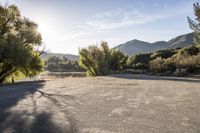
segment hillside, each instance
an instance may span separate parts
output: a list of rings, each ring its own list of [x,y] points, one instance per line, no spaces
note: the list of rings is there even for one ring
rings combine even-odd
[[[49,59],[49,58],[54,56],[62,58],[65,57],[71,60],[78,60],[79,57],[76,55],[68,54],[54,53],[45,53],[41,55],[42,59],[45,61]]]
[[[193,33],[189,33],[189,34],[182,35],[170,40],[171,41],[168,41],[169,46],[167,47],[171,48],[184,47],[191,44],[192,42],[193,44],[193,40],[194,36]]]
[[[139,40],[135,39],[131,41],[129,41],[123,44],[121,44],[114,48],[121,50],[120,51],[122,52],[129,55],[132,55],[140,53],[147,53],[155,51],[162,49],[169,48],[183,47],[191,44],[192,42],[193,44],[193,37],[194,37],[193,33],[189,33],[189,34],[182,35],[174,38],[166,42],[167,41],[159,41],[152,43],[146,42]]]
[[[163,41],[161,41],[153,43],[146,42],[138,40],[135,39],[135,40],[130,41],[120,45],[115,48],[119,49],[122,52],[129,55],[137,54],[142,53],[147,53],[162,49],[166,47],[167,45],[168,47],[168,43]]]

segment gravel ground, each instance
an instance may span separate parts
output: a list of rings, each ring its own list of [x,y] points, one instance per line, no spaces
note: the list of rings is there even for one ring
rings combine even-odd
[[[200,77],[187,78],[165,77],[161,77],[141,75],[131,75],[125,74],[123,75],[112,75],[107,77],[87,78],[57,78],[53,80],[45,81],[33,81],[17,83],[13,85],[8,85],[0,86],[0,132],[3,133],[78,133],[160,133],[170,132],[179,133],[200,133]]]

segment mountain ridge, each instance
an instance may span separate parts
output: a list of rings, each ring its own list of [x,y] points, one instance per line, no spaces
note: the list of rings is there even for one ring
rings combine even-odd
[[[170,48],[168,49],[172,48],[183,47],[189,45],[191,45],[194,41],[193,42],[194,35],[193,33],[189,33],[187,34],[181,35],[171,39],[168,41],[158,41],[151,43],[136,39],[134,39],[123,44],[121,44],[115,47],[115,48],[124,53],[128,55],[133,55],[141,53],[147,53],[152,52],[163,49]]]

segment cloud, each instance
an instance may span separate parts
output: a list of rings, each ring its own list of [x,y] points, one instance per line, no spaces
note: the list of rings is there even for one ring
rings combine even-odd
[[[88,17],[84,21],[83,19],[78,23],[73,23],[69,25],[63,24],[65,25],[56,24],[53,27],[56,29],[45,28],[45,40],[48,40],[47,44],[51,44],[53,50],[54,46],[55,48],[54,44],[57,44],[57,50],[60,46],[60,51],[63,51],[62,47],[66,44],[69,49],[75,49],[74,47],[82,46],[91,43],[95,42],[102,39],[111,42],[111,44],[117,44],[124,41],[132,37],[139,38],[141,37],[146,39],[157,40],[158,36],[163,34],[155,34],[159,31],[148,29],[140,29],[137,27],[131,27],[137,25],[142,25],[147,26],[145,25],[151,22],[156,22],[152,25],[158,25],[158,20],[167,19],[171,17],[175,17],[181,14],[185,14],[192,11],[190,4],[169,5],[164,2],[162,3],[152,3],[151,6],[140,3],[140,5],[128,6],[127,7],[114,9],[106,12],[101,12]],[[120,30],[124,28],[123,35],[120,33],[116,33],[117,30]],[[126,36],[125,29],[130,34],[129,38]],[[128,27],[135,28],[134,31],[129,31]],[[154,34],[156,37],[152,37]],[[143,30],[144,32],[140,31]]]
[[[90,18],[85,24],[87,26],[93,29],[98,30],[107,30],[112,29],[119,28],[131,25],[138,24],[142,24],[158,20],[159,19],[165,18],[168,16],[165,16],[158,14],[151,15],[145,14],[141,12],[136,9],[131,10],[129,9],[124,9],[120,8],[111,11],[98,14]]]
[[[159,6],[160,11],[156,10],[155,12],[146,10],[148,11],[145,12],[141,9],[129,6],[125,8],[120,8],[109,11],[96,14],[92,16],[85,20],[82,24],[68,26],[61,32],[63,33],[59,33],[58,39],[64,40],[68,40],[79,37],[84,36],[89,36],[97,33],[109,31],[115,29],[122,28],[134,25],[145,24],[159,20],[171,17],[184,12],[184,10],[174,12],[178,9],[176,8],[167,8],[165,3],[160,4],[156,3],[155,2],[153,6],[155,9],[155,6]],[[162,6],[165,10],[160,10]]]
[[[164,1],[159,3],[156,2],[151,5],[144,5],[144,3],[137,3],[137,5],[128,6],[124,8],[120,8],[105,12],[97,14],[89,18],[85,23],[85,27],[98,31],[102,31],[120,28],[132,25],[145,24],[151,22],[176,16],[183,14],[185,14],[191,11],[191,2],[184,3],[176,5],[169,5]]]
[[[84,36],[88,36],[96,34],[118,28],[122,28],[130,25],[139,24],[144,24],[150,22],[155,21],[159,19],[164,18],[163,15],[154,15],[152,16],[143,14],[136,9],[134,9],[130,10],[130,8],[122,9],[123,8],[119,8],[114,10],[97,14],[93,16],[89,17],[89,19],[85,20],[82,24],[67,26],[66,27],[66,28],[57,34],[61,35],[56,37],[59,39],[64,40],[68,40],[79,37]]]

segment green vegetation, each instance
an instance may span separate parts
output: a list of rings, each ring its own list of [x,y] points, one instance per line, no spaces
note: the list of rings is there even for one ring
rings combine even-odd
[[[102,41],[99,47],[95,45],[90,46],[86,48],[83,48],[79,50],[79,55],[80,57],[79,62],[80,66],[86,69],[87,75],[90,76],[95,76],[106,75],[112,72],[123,70],[126,64],[127,56],[123,54],[115,49],[110,49],[108,46],[107,42]]]
[[[132,56],[129,57],[114,49],[109,49],[106,42],[102,42],[100,46],[101,47],[94,46],[90,46],[86,48],[80,50],[80,66],[86,69],[89,76],[93,76],[106,75],[111,73],[122,72],[134,73],[134,72],[154,74],[158,75],[175,76],[184,76],[190,73],[199,73],[200,71],[200,45],[193,45],[187,46],[181,49],[180,48],[174,49],[170,49],[160,50],[152,53],[140,54]]]
[[[148,68],[148,64],[150,60],[151,56],[151,54],[140,54],[136,55],[129,57],[127,64],[127,66],[131,69],[147,69]]]
[[[196,16],[195,20],[197,21],[194,21],[190,18],[188,16],[188,21],[190,28],[194,31],[195,37],[195,39],[194,39],[196,43],[196,44],[200,44],[200,24],[199,26],[200,22],[200,7],[198,3],[197,3],[193,5],[194,11],[194,15]]]
[[[132,64],[130,65],[131,69],[138,70],[145,70],[150,73],[155,74],[166,75],[183,76],[189,73],[191,73],[200,72],[200,49],[199,45],[190,45],[192,46],[188,46],[181,49],[169,49],[156,52],[147,54],[140,54],[139,56],[143,58],[145,59],[138,60],[134,60]],[[132,57],[129,58],[131,59],[137,57],[138,57],[138,55],[136,55]],[[137,66],[140,64],[142,65],[139,67],[134,67]],[[152,56],[147,56],[147,55],[151,55]],[[140,61],[144,60],[143,61],[143,62]]]
[[[40,56],[41,53],[37,50],[41,46],[42,40],[40,33],[38,33],[37,28],[37,24],[27,18],[21,16],[19,9],[14,5],[11,5],[6,7],[0,6],[0,83],[4,82],[4,81],[10,77],[16,76],[20,73],[25,75],[26,76],[30,77],[36,75],[42,71],[44,66]]]
[[[161,57],[162,59],[166,59],[172,56],[177,53],[177,50],[179,49],[163,49],[165,50],[161,50],[154,52],[151,56],[151,58],[154,59]]]
[[[69,60],[69,59],[64,57],[62,58],[54,56],[52,57],[51,57],[45,62],[46,66],[46,70],[48,71],[55,72],[81,72],[85,71],[84,69],[79,66],[78,61]]]

